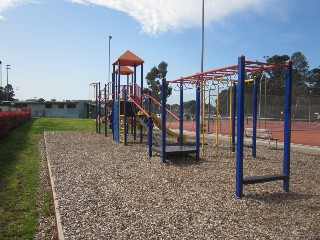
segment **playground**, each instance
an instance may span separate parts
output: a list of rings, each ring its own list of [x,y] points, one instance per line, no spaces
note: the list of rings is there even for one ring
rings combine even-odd
[[[244,186],[244,197],[240,200],[235,197],[235,158],[222,153],[217,158],[212,150],[214,146],[210,142],[206,145],[204,157],[198,162],[193,156],[170,157],[167,164],[161,164],[161,155],[156,155],[149,159],[147,152],[147,144],[146,137],[143,143],[133,141],[130,135],[127,147],[113,141],[110,137],[106,138],[101,134],[86,132],[45,132],[47,156],[54,181],[55,197],[59,204],[60,227],[66,239],[237,239],[241,238],[254,239],[318,239],[320,226],[320,197],[319,156],[315,156],[292,152],[291,157],[291,170],[290,192],[284,193],[281,188],[282,182],[280,181],[249,185]],[[257,150],[257,158],[252,158],[250,149],[244,149],[244,176],[281,172],[283,152],[261,146]]]
[[[293,132],[304,132],[302,122],[292,121],[291,113],[292,79],[292,61],[281,64],[246,61],[244,56],[239,56],[237,64],[168,81],[162,77],[161,101],[155,100],[151,91],[147,93],[143,91],[143,60],[131,52],[127,51],[113,63],[112,82],[101,87],[100,83],[95,83],[96,95],[96,133],[45,132],[45,140],[49,170],[53,186],[58,226],[58,232],[68,239],[108,238],[123,239],[131,238],[148,239],[237,239],[245,237],[250,239],[271,238],[279,239],[290,238],[301,238],[312,239],[319,238],[319,215],[320,197],[319,156],[300,153],[291,151],[291,143],[300,137]],[[256,73],[275,68],[284,70],[284,80],[285,92],[281,115],[281,119],[266,119],[262,122],[257,119],[258,105],[257,88],[259,80]],[[228,86],[230,90],[230,114],[227,119],[222,118],[218,110],[216,120],[207,126],[205,120],[200,116],[205,116],[205,104],[199,104],[201,99],[205,102],[206,91],[212,87],[219,89],[220,84]],[[192,122],[184,121],[184,91],[192,88],[195,99],[195,115]],[[179,94],[179,112],[175,114],[167,108],[166,85],[172,83]],[[252,98],[245,100],[244,86],[249,82],[253,84]],[[206,141],[205,127],[210,127],[215,135],[214,141]],[[245,116],[245,107],[249,99],[252,107],[251,118]],[[318,125],[309,121],[308,129],[318,135]],[[259,137],[269,142],[269,146],[257,144]],[[230,140],[224,141],[218,140],[221,134],[227,135]],[[219,109],[219,98],[217,97],[215,109]],[[193,134],[185,134],[184,130],[193,131]],[[250,131],[250,143],[246,143]],[[275,147],[271,145],[270,140],[275,141]],[[137,80],[139,74],[141,78],[140,85]],[[281,142],[281,147],[277,147],[277,141]],[[244,79],[250,73],[252,78]],[[310,134],[310,138],[318,139]]]

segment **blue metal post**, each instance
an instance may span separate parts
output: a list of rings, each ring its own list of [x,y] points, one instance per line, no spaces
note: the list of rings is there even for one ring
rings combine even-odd
[[[233,83],[232,89],[233,87],[232,96],[232,152],[235,152],[235,143],[236,145],[235,138],[235,125],[236,113],[236,109],[237,97],[236,99],[237,93],[237,87],[235,83]]]
[[[136,66],[134,66],[133,81],[133,98],[135,102],[136,100],[136,87],[137,89],[136,82]],[[134,126],[133,131],[133,137],[135,141],[136,139],[136,117],[134,114],[134,119],[133,124]]]
[[[101,92],[100,81],[98,84],[98,107],[99,105],[98,112],[98,132],[100,135],[101,131]]]
[[[131,124],[132,122],[131,127],[131,134],[133,134],[133,130],[135,125],[135,116],[134,114],[131,118]],[[134,89],[133,81],[134,83],[133,78],[133,72],[131,75],[131,80],[132,88],[130,89]],[[132,104],[132,108],[134,105],[135,104]],[[132,92],[131,93],[132,95]]]
[[[107,124],[107,118],[108,120],[107,116],[108,118],[107,113],[107,89],[106,91],[107,87],[107,84],[105,84],[104,92],[105,100],[105,105],[104,103],[105,107],[105,111],[104,116],[105,114],[104,121],[105,133],[105,137],[107,137],[107,129],[108,131]]]
[[[196,159],[198,162],[199,158],[200,140],[200,94],[201,90],[200,88],[200,84],[198,83],[196,87]]]
[[[123,114],[124,116],[123,125],[124,123],[123,129],[124,127],[123,131],[124,137],[124,146],[128,145],[127,144],[127,90],[125,86],[123,89],[124,106]]]
[[[120,81],[121,73],[120,75],[121,69],[120,70],[121,67],[120,60],[118,60],[118,76],[117,91],[117,98],[120,99],[120,90],[121,92],[120,85]]]
[[[162,115],[162,163],[165,163],[166,153],[166,92],[165,90],[166,80],[164,77],[162,80],[162,109],[161,107]]]
[[[143,62],[141,65],[141,78],[140,93],[141,96],[140,101],[140,106],[143,107]],[[141,126],[140,131],[140,142],[144,141],[143,140],[143,130]]]
[[[252,156],[255,157],[256,157],[256,138],[257,120],[257,89],[258,81],[256,75],[254,78],[253,95],[253,117],[252,122],[253,120],[252,129],[253,127],[252,142]]]
[[[183,86],[181,82],[180,85],[180,107],[179,111],[180,109],[179,120],[179,145],[182,146],[183,144],[183,113],[184,115],[183,106]]]
[[[245,57],[243,56],[239,56],[238,61],[238,81],[237,104],[237,141],[236,164],[236,196],[240,198],[241,196],[242,198],[243,186],[243,145],[244,123],[244,90],[245,68]]]
[[[98,126],[98,88],[97,84],[94,85],[96,97],[96,107],[95,111],[96,125],[96,133],[100,132],[99,131]]]
[[[114,116],[115,100],[115,90],[116,92],[115,87],[115,64],[113,64],[112,82],[112,109],[111,116],[112,126],[112,130],[113,142],[114,140],[114,123],[115,121]]]
[[[153,124],[151,116],[151,101],[150,94],[151,96],[151,91],[149,91],[148,94],[149,95],[148,102],[149,115],[148,120],[148,150],[149,158],[153,157],[152,156],[152,127],[153,129],[152,124]]]
[[[291,132],[291,108],[292,88],[292,61],[287,61],[288,66],[286,70],[285,89],[285,102],[284,123],[284,149],[283,170],[283,174],[287,175],[287,177],[283,182],[283,190],[287,192],[289,191],[290,169],[290,154]]]

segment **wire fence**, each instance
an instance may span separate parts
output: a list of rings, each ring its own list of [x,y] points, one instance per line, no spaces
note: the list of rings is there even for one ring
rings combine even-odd
[[[292,96],[291,115],[291,121],[293,129],[297,128],[301,129],[308,128],[312,126],[317,126],[320,122],[320,96],[306,97],[300,97]],[[266,125],[266,122],[277,122],[280,124],[284,117],[285,96],[269,95],[260,94],[257,99],[257,116],[259,124],[263,124]],[[188,121],[192,119],[196,112],[195,105],[195,90],[184,92],[184,120]],[[205,100],[205,119],[212,119],[216,118],[217,94],[215,93],[206,92]],[[229,94],[219,95],[219,118],[224,119],[228,119],[230,116],[230,98]],[[173,94],[167,99],[167,106],[171,111],[177,115],[179,115],[179,111],[180,107],[179,102],[180,97],[178,92],[173,91]],[[252,121],[253,99],[253,94],[245,94],[245,111],[244,113],[246,122]],[[170,120],[174,122],[174,119]]]

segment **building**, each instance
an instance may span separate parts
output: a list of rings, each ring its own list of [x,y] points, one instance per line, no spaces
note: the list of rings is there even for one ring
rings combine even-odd
[[[29,108],[31,111],[31,117],[39,117],[60,118],[85,118],[94,117],[95,110],[95,105],[91,101],[87,100],[64,101],[60,102],[55,100],[42,102],[37,101],[33,100],[28,100],[26,101],[20,101],[8,102],[1,104],[4,111],[18,111],[17,109],[25,108]]]

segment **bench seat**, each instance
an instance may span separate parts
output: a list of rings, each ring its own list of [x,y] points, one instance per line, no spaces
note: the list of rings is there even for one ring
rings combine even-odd
[[[277,148],[277,143],[279,139],[272,136],[272,134],[271,130],[267,129],[257,129],[256,132],[256,138],[261,139],[265,139],[269,141],[269,146],[270,148],[270,143],[271,141],[275,141],[276,142],[276,146]],[[251,128],[245,128],[244,131],[245,137],[252,137],[253,135],[253,129]]]

